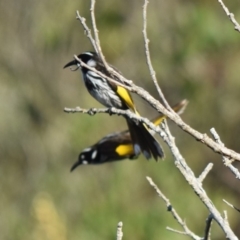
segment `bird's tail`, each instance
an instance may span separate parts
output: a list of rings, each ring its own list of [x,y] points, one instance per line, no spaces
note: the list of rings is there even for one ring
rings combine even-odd
[[[145,126],[145,124],[139,122],[139,123],[134,122],[129,119],[127,119],[127,121],[133,145],[133,150],[134,148],[135,155],[139,155],[142,152],[147,159],[149,159],[153,156],[156,161],[158,158],[164,158],[164,152],[161,146],[153,136],[155,132]],[[185,99],[183,100],[172,107],[173,110],[180,115],[181,114],[183,113],[188,103],[189,102]],[[156,126],[161,124],[166,117],[165,115],[161,114],[161,115],[151,121],[156,125]],[[136,108],[131,109],[138,115],[140,116],[140,115],[136,109]]]
[[[129,129],[133,144],[135,154],[137,155],[141,153],[142,152],[144,156],[149,160],[152,156],[157,162],[158,158],[164,158],[164,153],[162,148],[158,142],[151,134],[143,123],[139,122],[139,123],[134,122],[133,120],[127,119],[126,118]]]

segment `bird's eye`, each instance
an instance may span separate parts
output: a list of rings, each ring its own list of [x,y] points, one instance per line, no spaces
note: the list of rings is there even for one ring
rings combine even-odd
[[[83,165],[87,165],[88,163],[89,162],[85,160],[83,161],[82,162]]]
[[[87,63],[88,66],[91,67],[96,67],[96,61],[92,59],[90,59]]]

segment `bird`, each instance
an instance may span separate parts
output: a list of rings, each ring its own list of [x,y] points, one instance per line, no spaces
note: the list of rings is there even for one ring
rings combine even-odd
[[[78,67],[74,70],[80,69],[82,73],[82,77],[86,87],[91,96],[105,106],[109,108],[113,107],[118,109],[125,110],[130,110],[134,113],[140,116],[137,110],[129,91],[125,88],[101,76],[97,73],[91,70],[86,67],[82,66],[80,62],[75,59],[65,65],[64,68],[74,66]],[[138,122],[134,120],[125,117],[127,122],[128,127],[131,137],[134,151],[135,155],[138,155],[142,152],[146,159],[154,158],[156,160],[164,158],[164,152],[162,148],[158,142],[151,134],[146,126],[142,122]],[[95,69],[99,71],[108,77],[112,78],[119,83],[123,84],[120,79],[114,76],[108,72],[99,55],[95,52],[88,51],[82,53],[78,55],[78,59],[79,59],[88,66]]]
[[[137,159],[139,155],[135,155],[132,141],[129,130],[113,133],[107,135],[97,142],[91,146],[86,148],[79,154],[78,159],[71,167],[71,172],[80,165],[86,165],[88,164],[93,165],[97,165],[110,162],[118,161],[126,159],[131,159],[129,160]],[[180,102],[172,107],[175,112],[179,114],[179,115],[183,113],[188,103],[185,99]],[[152,120],[155,126],[160,125],[166,117],[161,114],[159,116]],[[154,131],[151,133],[154,134]]]

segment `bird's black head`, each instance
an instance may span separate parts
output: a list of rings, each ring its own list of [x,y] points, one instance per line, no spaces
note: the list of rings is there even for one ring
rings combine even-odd
[[[78,55],[78,58],[83,62],[91,67],[95,67],[96,66],[98,61],[99,61],[99,59],[98,55],[94,52],[88,51],[89,52],[85,52]],[[64,67],[65,68],[76,65],[79,67],[80,67],[80,63],[75,59],[74,60],[66,64]]]
[[[71,167],[71,171],[72,171],[80,165],[95,164],[99,163],[98,162],[98,158],[99,158],[98,154],[98,150],[95,148],[90,147],[85,149],[79,154],[78,161],[72,165],[74,166]]]

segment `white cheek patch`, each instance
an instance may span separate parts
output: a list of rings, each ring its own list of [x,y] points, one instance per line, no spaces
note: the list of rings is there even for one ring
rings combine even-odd
[[[95,159],[97,155],[97,150],[94,150],[91,156],[91,159]]]
[[[92,59],[90,59],[87,63],[88,66],[91,67],[96,67],[96,61]]]

